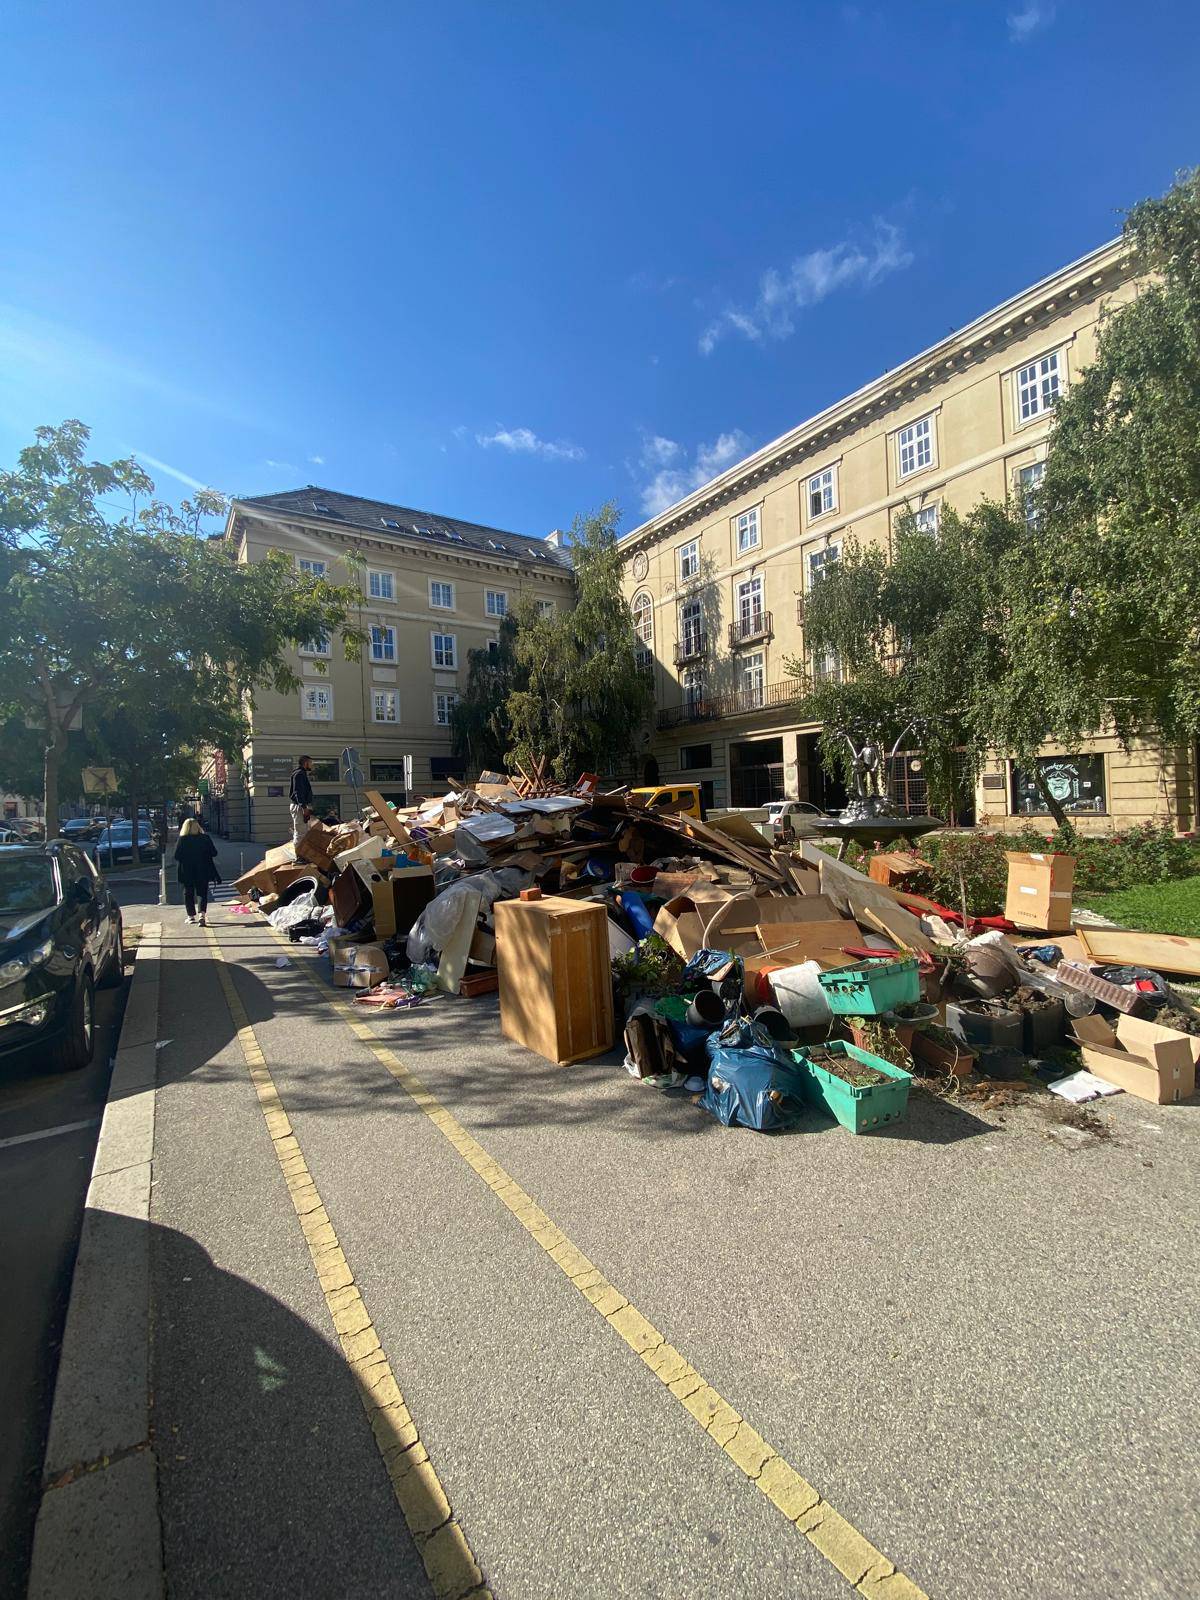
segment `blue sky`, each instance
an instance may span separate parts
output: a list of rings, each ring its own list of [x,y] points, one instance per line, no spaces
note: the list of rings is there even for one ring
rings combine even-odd
[[[7,465],[38,424],[77,415],[91,426],[97,456],[137,452],[170,498],[190,479],[241,495],[316,484],[539,534],[612,497],[630,526],[741,455],[1119,231],[1119,211],[1200,159],[1200,7],[1087,0],[861,4],[559,3],[419,4],[259,0],[93,5],[15,0],[1,22],[0,459]]]

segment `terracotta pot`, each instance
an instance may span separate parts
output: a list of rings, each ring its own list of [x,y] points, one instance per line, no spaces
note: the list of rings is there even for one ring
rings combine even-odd
[[[949,1073],[956,1077],[966,1077],[974,1071],[975,1056],[959,1046],[947,1046],[930,1037],[929,1033],[917,1032],[912,1049],[916,1059],[940,1071]]]

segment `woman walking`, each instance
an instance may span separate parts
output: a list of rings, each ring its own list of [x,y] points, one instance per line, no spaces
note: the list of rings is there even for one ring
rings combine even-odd
[[[197,901],[199,906],[198,924],[205,927],[209,885],[221,881],[216,866],[216,848],[212,839],[204,831],[198,819],[191,817],[183,823],[174,854],[178,867],[178,880],[184,890],[187,919],[190,924],[197,921]]]

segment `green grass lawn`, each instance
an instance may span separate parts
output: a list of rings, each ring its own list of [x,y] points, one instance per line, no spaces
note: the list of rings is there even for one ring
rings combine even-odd
[[[1125,927],[1141,931],[1194,936],[1200,936],[1200,875],[1183,879],[1144,885],[1108,894],[1077,896],[1079,903]]]

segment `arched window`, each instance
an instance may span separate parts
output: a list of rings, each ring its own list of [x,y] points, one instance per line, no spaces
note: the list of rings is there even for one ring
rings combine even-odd
[[[633,600],[631,607],[636,643],[638,665],[646,667],[652,665],[654,636],[653,609],[651,598],[646,592],[640,592]]]

